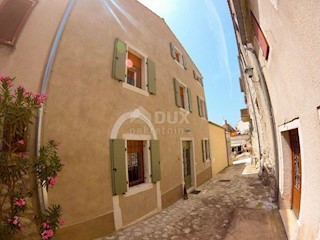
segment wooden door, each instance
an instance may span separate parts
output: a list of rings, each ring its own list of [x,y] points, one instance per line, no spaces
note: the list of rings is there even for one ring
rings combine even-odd
[[[290,138],[292,154],[292,208],[296,216],[299,217],[300,208],[301,190],[301,178],[302,180],[301,171],[301,160],[300,147],[299,140],[298,129],[293,129],[295,130],[290,130]]]
[[[182,142],[183,152],[183,158],[184,176],[184,180],[186,189],[190,188],[191,186],[191,146],[190,141],[184,141]]]

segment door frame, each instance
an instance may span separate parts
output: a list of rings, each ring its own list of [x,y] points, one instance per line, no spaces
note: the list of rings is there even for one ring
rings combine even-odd
[[[181,137],[180,140],[180,155],[182,176],[181,178],[182,186],[182,190],[183,190],[185,185],[184,178],[184,174],[183,155],[183,141],[188,141],[190,142],[191,152],[190,157],[191,155],[191,186],[187,191],[189,192],[193,190],[195,188],[196,184],[196,177],[195,156],[194,139],[191,137]]]
[[[299,130],[298,131],[300,148],[301,164],[301,189],[304,189],[305,177],[305,172],[304,168],[305,166],[304,161],[305,157],[304,156],[303,137],[301,132],[300,123],[299,119],[297,118],[278,127],[278,132],[279,160],[279,193],[280,195],[279,200],[279,204],[280,210],[287,210],[291,212],[295,216],[292,209],[292,189],[293,185],[292,152],[291,147],[290,136],[289,131],[295,129]],[[300,218],[304,206],[301,204],[304,197],[304,190],[301,191],[299,218]],[[295,217],[298,224],[298,229],[300,221]]]

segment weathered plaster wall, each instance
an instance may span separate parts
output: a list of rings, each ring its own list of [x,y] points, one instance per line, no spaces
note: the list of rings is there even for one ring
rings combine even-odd
[[[299,218],[301,224],[299,236],[299,239],[315,239],[320,220],[320,216],[319,212],[313,210],[318,208],[320,201],[319,189],[320,185],[320,178],[319,174],[320,166],[319,162],[320,158],[320,133],[319,121],[316,108],[320,105],[320,82],[319,78],[320,74],[319,66],[320,62],[319,55],[320,51],[319,14],[318,10],[320,6],[319,1],[309,1],[305,0],[288,4],[287,2],[279,1],[277,6],[277,10],[267,1],[260,1],[256,5],[255,13],[259,16],[260,23],[266,34],[267,39],[270,46],[270,57],[268,62],[262,63],[268,86],[273,106],[277,127],[296,118],[300,120],[300,138],[302,165],[302,191],[300,217]]]
[[[319,212],[314,210],[318,208],[320,201],[319,189],[320,185],[320,178],[318,173],[320,169],[319,161],[320,157],[319,119],[317,109],[320,103],[319,89],[320,91],[319,71],[320,34],[318,30],[320,2],[306,0],[293,2],[279,1],[256,1],[250,0],[250,6],[261,27],[270,47],[269,59],[265,61],[255,39],[252,40],[258,54],[270,95],[277,131],[277,142],[282,145],[283,152],[279,151],[280,167],[280,208],[290,208],[291,194],[288,190],[291,186],[291,174],[287,174],[291,169],[290,163],[283,160],[289,158],[287,144],[286,133],[279,134],[280,128],[285,126],[295,119],[299,119],[299,134],[302,164],[302,188],[301,205],[298,228],[294,230],[298,239],[316,239],[320,218]],[[258,112],[260,129],[266,134],[262,141],[269,140],[268,129],[268,119],[261,117]],[[259,89],[257,88],[256,94],[259,100]],[[293,224],[290,228],[296,228]]]

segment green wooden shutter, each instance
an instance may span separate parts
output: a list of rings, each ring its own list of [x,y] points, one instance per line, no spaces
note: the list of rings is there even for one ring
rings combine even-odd
[[[204,115],[207,120],[208,118],[207,109],[205,100],[204,103],[204,108],[205,114]]]
[[[197,76],[195,71],[193,69],[193,76],[195,80],[197,80]]]
[[[183,106],[181,104],[181,100],[179,91],[180,91],[179,87],[179,83],[177,79],[175,78],[173,79],[174,87],[175,101],[177,106],[179,107]]]
[[[186,70],[187,68],[187,63],[186,59],[184,55],[182,55],[183,65]]]
[[[201,103],[201,98],[200,100],[199,96],[197,96],[197,100],[198,110],[199,116],[202,117]]]
[[[112,73],[112,77],[120,81],[125,81],[126,73],[126,47],[127,49],[125,42],[124,42],[117,38],[115,41],[114,52],[113,64]]]
[[[210,161],[212,159],[211,156],[211,147],[210,140],[208,140],[208,147],[209,157]]]
[[[148,89],[149,93],[154,94],[158,93],[157,92],[156,83],[156,69],[155,64],[152,60],[148,58],[147,61],[147,67],[148,85]]]
[[[176,52],[174,44],[171,42],[170,43],[170,47],[171,55],[173,59],[176,59]]]
[[[189,107],[189,111],[192,112],[192,99],[191,92],[190,88],[187,88],[188,99]]]
[[[152,182],[155,183],[161,179],[160,159],[160,155],[159,140],[151,140],[150,143],[150,147],[151,155],[150,153],[151,159],[151,168]]]
[[[205,145],[205,140],[201,140],[202,154],[203,162],[207,161],[206,160],[206,156]]]
[[[112,185],[113,195],[117,195],[125,193],[127,190],[126,172],[125,151],[125,140],[121,139],[111,139],[110,144],[111,169],[112,173]]]

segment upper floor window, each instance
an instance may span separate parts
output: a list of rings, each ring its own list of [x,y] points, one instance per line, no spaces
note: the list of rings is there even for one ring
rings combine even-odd
[[[154,62],[139,51],[133,48],[128,46],[128,44],[123,41],[117,38],[115,42],[112,74],[113,78],[122,82],[124,87],[143,94],[148,94],[148,92],[152,94],[157,94],[156,83],[156,67]]]
[[[210,143],[209,139],[203,139],[202,141],[201,139],[202,147],[202,151],[203,161],[206,161],[211,159],[210,147]]]
[[[173,80],[174,85],[175,101],[177,106],[189,111],[192,112],[192,103],[191,90],[188,88],[181,82],[175,78]]]
[[[256,19],[252,12],[251,11],[251,16],[253,32],[256,39],[258,43],[263,55],[266,60],[268,60],[269,52],[269,46],[267,41]]]
[[[130,51],[128,51],[127,64],[127,75],[126,73],[127,79],[127,83],[140,89],[145,88],[143,85],[146,85],[142,83],[142,66],[141,62],[145,60],[135,55]]]
[[[38,1],[36,0],[4,0],[0,7],[0,43],[3,43],[7,45],[14,46],[26,22],[34,7]]]
[[[197,96],[198,110],[200,118],[201,117],[208,119],[206,106],[206,102],[201,97]]]
[[[187,62],[185,57],[178,49],[173,43],[170,43],[170,49],[172,58],[175,59],[175,60],[179,65],[185,69],[187,69]]]
[[[203,79],[194,69],[193,71],[193,76],[195,80],[203,86]]]

